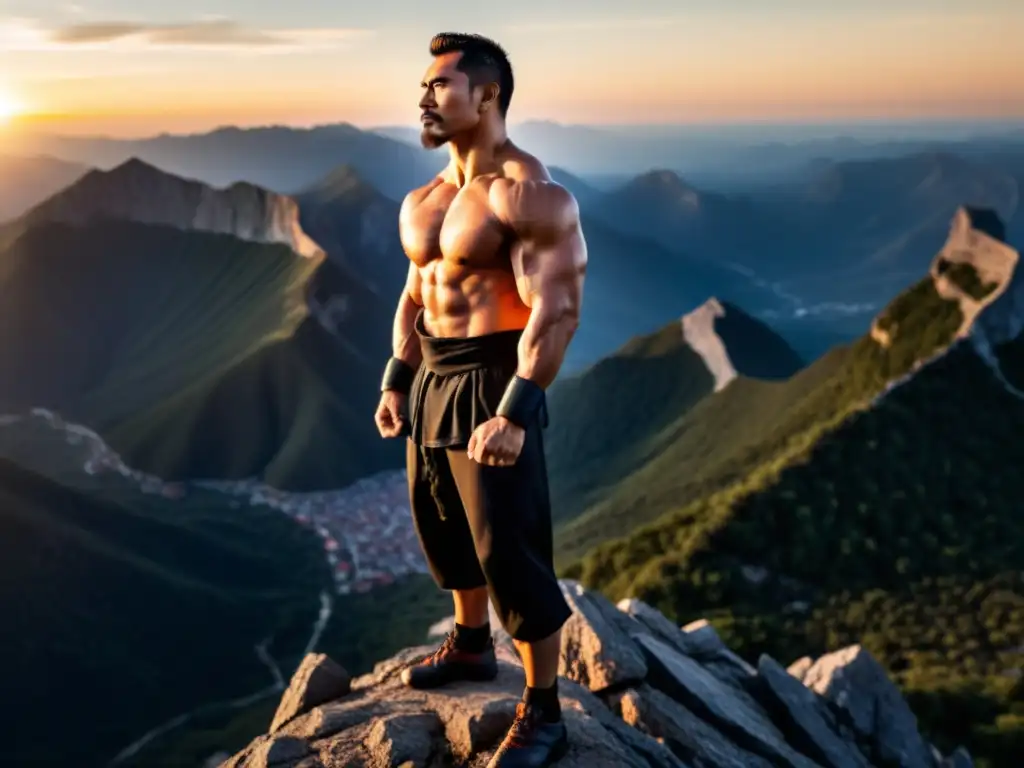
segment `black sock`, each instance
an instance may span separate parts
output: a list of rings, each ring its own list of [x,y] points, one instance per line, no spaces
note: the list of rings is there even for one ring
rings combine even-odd
[[[545,688],[527,686],[523,698],[528,705],[536,707],[541,711],[544,720],[551,723],[558,722],[561,717],[561,712],[558,694],[557,680],[552,686]]]
[[[455,626],[455,643],[456,647],[470,653],[480,653],[486,650],[490,639],[491,632],[489,622],[480,627],[469,627],[456,623]]]

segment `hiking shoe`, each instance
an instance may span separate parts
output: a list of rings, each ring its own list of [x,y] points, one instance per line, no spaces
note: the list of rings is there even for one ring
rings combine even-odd
[[[411,688],[422,689],[433,688],[457,681],[491,681],[498,675],[498,669],[493,640],[489,639],[487,648],[482,653],[471,653],[456,647],[454,632],[449,632],[438,649],[418,663],[403,670],[401,677],[403,683]]]
[[[544,720],[539,709],[521,702],[517,704],[516,717],[505,738],[488,764],[487,768],[548,768],[567,753],[568,749],[567,729],[563,721],[549,723]]]

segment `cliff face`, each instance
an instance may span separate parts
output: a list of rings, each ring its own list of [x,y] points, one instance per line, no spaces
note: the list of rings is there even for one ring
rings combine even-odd
[[[561,701],[572,744],[570,753],[556,764],[562,768],[768,768],[772,766],[848,768],[895,765],[904,768],[951,768],[973,764],[963,749],[945,759],[918,734],[914,715],[876,662],[858,645],[786,668],[764,655],[755,668],[728,650],[710,626],[702,621],[680,629],[647,604],[628,599],[616,606],[572,581],[561,582],[574,613],[563,630],[560,678]],[[234,756],[221,756],[223,768],[265,767],[330,768],[485,766],[511,722],[524,686],[523,667],[507,634],[495,629],[501,674],[496,681],[484,684],[464,683],[433,691],[414,691],[401,685],[398,676],[403,665],[432,650],[432,646],[410,648],[381,663],[369,674],[351,680],[343,669],[324,655],[310,654],[296,672],[267,733]]]
[[[320,256],[322,250],[300,227],[298,205],[292,198],[274,193],[248,183],[239,182],[225,189],[216,189],[205,184],[175,176],[137,159],[132,159],[108,171],[91,171],[74,184],[30,211],[24,223],[29,226],[50,222],[81,224],[91,220],[107,218],[173,226],[183,229],[228,234],[253,242],[286,244],[299,254],[308,257]]]
[[[774,379],[787,378],[803,367],[803,362],[792,348],[774,331],[733,305],[712,298],[682,318],[683,339],[701,358],[714,379],[714,391],[719,391],[739,375],[755,378]]]

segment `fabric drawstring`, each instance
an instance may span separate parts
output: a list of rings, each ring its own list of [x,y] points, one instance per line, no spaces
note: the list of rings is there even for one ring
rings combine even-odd
[[[429,485],[431,496],[434,501],[439,517],[443,521],[447,520],[441,494],[441,479],[436,462],[434,458],[434,452],[421,445],[419,449],[421,457],[424,478]]]

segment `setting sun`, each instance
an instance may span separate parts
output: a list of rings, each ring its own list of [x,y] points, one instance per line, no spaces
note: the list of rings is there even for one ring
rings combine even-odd
[[[23,106],[16,96],[6,89],[0,87],[0,123],[5,123],[11,119],[21,114],[23,110]]]

